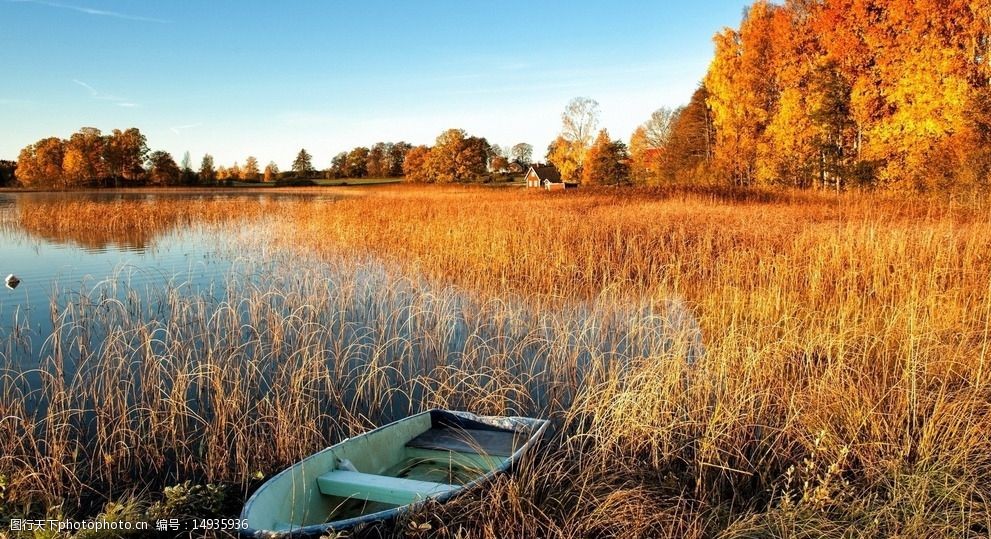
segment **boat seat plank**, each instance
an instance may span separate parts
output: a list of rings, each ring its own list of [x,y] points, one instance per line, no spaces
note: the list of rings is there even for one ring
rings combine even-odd
[[[419,435],[408,442],[405,446],[420,449],[442,450],[505,457],[511,456],[525,441],[520,433],[509,431],[500,431],[465,429],[441,429],[433,428]]]
[[[320,493],[327,495],[400,505],[404,505],[433,496],[439,495],[461,487],[454,485],[342,470],[335,470],[316,477]]]

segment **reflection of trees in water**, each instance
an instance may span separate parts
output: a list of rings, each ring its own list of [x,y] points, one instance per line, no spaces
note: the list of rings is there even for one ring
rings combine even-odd
[[[17,228],[16,207],[14,200],[10,197],[0,196],[0,231],[9,231]]]
[[[0,219],[0,223],[9,223],[33,235],[51,242],[77,245],[87,249],[102,250],[112,246],[129,250],[143,250],[158,238],[179,228],[201,223],[213,223],[230,222],[257,218],[274,210],[268,202],[278,202],[275,198],[262,195],[257,197],[204,195],[163,196],[153,195],[97,195],[81,197],[77,195],[20,196],[16,201],[16,222],[11,218]],[[0,212],[13,214],[12,210],[0,208]]]

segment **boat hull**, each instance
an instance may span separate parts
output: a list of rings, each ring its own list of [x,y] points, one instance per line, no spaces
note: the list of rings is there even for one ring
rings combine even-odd
[[[294,537],[318,537],[329,532],[350,530],[374,523],[388,521],[431,500],[442,504],[464,491],[484,483],[496,474],[508,471],[542,437],[549,421],[529,418],[480,416],[444,410],[430,410],[389,424],[337,444],[308,457],[276,475],[259,488],[245,504],[241,517],[249,526],[241,535],[256,538]]]

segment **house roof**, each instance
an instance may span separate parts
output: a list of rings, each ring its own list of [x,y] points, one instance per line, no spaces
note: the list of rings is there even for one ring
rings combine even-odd
[[[546,180],[550,182],[557,183],[561,182],[561,176],[559,171],[552,165],[535,165],[530,167],[527,173],[529,176],[529,171],[532,170],[538,179],[542,181]]]

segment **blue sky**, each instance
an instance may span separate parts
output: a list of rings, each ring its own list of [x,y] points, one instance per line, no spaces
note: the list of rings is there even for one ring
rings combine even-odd
[[[625,138],[657,108],[686,103],[712,58],[712,35],[724,26],[737,26],[745,2],[734,0],[701,2],[623,1],[332,1],[312,2],[80,0],[0,0],[0,158],[14,159],[22,147],[46,136],[66,137],[84,125],[110,132],[113,128],[139,127],[153,148],[169,151],[179,160],[188,149],[196,165],[205,151],[225,166],[253,154],[263,163],[273,160],[284,170],[302,146],[314,156],[314,165],[323,169],[337,152],[383,140],[430,144],[442,130],[457,126],[500,145],[530,142],[539,158],[560,128],[560,114],[571,97],[588,95],[600,103],[602,125],[616,138]]]

